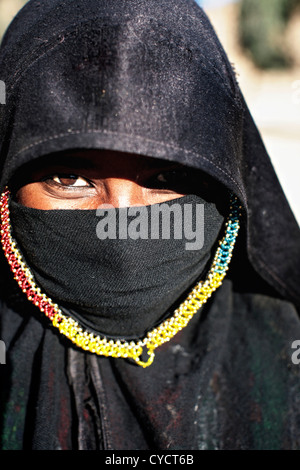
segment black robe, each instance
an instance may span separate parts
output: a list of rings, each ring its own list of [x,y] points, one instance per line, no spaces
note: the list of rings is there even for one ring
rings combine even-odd
[[[7,348],[6,365],[1,365],[1,448],[6,449],[166,449],[300,449],[299,364],[292,362],[292,343],[300,338],[300,325],[297,311],[300,301],[299,230],[275,174],[261,139],[241,94],[230,64],[204,12],[192,0],[46,0],[42,2],[30,0],[15,18],[3,40],[0,50],[0,79],[6,83],[6,105],[0,105],[0,143],[1,191],[23,164],[40,156],[67,149],[110,149],[179,162],[208,174],[238,196],[243,208],[242,228],[229,272],[223,284],[187,327],[158,349],[154,363],[148,369],[142,369],[124,360],[100,357],[79,350],[58,334],[36,308],[27,302],[9,272],[5,259],[1,259],[1,291],[0,336]]]

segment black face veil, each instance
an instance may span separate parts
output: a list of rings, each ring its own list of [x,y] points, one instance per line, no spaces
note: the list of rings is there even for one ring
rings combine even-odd
[[[299,229],[280,186],[262,141],[246,105],[229,62],[204,12],[191,0],[30,0],[13,21],[4,38],[0,50],[0,79],[6,83],[6,105],[0,105],[0,142],[1,192],[22,165],[45,155],[72,149],[107,149],[174,161],[205,172],[239,198],[243,208],[243,223],[240,245],[235,262],[237,278],[245,286],[250,268],[258,282],[273,289],[274,295],[299,304],[300,258]],[[247,333],[256,344],[249,346],[241,365],[237,352],[240,346],[248,345],[243,328],[248,319],[247,307],[239,310],[235,335],[232,342],[228,325],[234,306],[227,286],[214,303],[198,338],[195,329],[185,333],[146,375],[124,364],[119,365],[105,359],[100,365],[92,358],[62,348],[58,340],[37,322],[34,313],[22,323],[13,313],[3,319],[2,329],[11,342],[12,384],[8,407],[14,417],[16,402],[30,420],[25,421],[24,435],[10,437],[10,442],[30,448],[70,448],[75,440],[74,448],[188,448],[208,448],[211,442],[217,448],[246,448],[258,446],[250,415],[252,403],[249,388],[252,356],[260,353],[273,365],[273,359],[255,327],[266,304],[258,304]],[[273,374],[269,381],[276,390],[287,381],[285,368]],[[283,320],[289,311],[267,304],[279,317],[278,329],[285,332],[288,327]],[[21,355],[41,375],[31,378],[20,360]],[[242,399],[242,409],[231,398],[238,389]],[[282,435],[278,425],[279,442],[289,442],[290,435]],[[77,412],[76,433],[68,426]],[[64,361],[68,362],[68,384],[64,370]],[[9,419],[4,417],[4,429],[10,429]],[[288,400],[274,403],[280,410]],[[290,313],[290,329],[297,318]],[[223,344],[229,347],[221,354],[218,347]],[[232,290],[238,292],[238,283],[235,279]],[[190,406],[194,406],[196,421],[190,411]],[[105,395],[105,387],[111,395],[108,401]],[[259,370],[258,377],[269,377]],[[212,393],[208,383],[216,387]],[[112,427],[107,433],[107,421]]]

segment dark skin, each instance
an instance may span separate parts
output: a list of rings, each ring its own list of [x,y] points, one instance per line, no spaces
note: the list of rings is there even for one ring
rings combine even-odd
[[[115,207],[139,206],[153,204],[162,202],[183,196],[186,190],[183,183],[183,170],[180,165],[142,156],[104,150],[100,151],[89,150],[87,151],[67,152],[40,159],[23,168],[17,178],[16,198],[22,204],[29,207],[43,210],[62,209],[95,209],[103,204],[109,204]]]
[[[20,169],[12,182],[12,190],[18,202],[28,207],[44,210],[63,209],[97,209],[100,205],[108,204],[114,207],[142,206],[159,203],[178,198],[188,194],[198,194],[208,201],[215,200],[221,189],[212,178],[200,172],[176,163],[140,155],[104,150],[72,150],[45,156],[31,162]],[[221,195],[220,200],[226,202]]]

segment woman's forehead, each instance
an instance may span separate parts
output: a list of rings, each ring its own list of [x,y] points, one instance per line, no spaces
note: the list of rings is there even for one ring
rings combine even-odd
[[[185,167],[179,163],[160,159],[142,155],[106,150],[76,149],[64,151],[42,156],[22,165],[16,172],[11,181],[13,186],[17,186],[25,184],[30,181],[37,180],[50,173],[59,172],[72,172],[85,175],[92,178],[129,176],[131,178],[137,177],[142,173],[149,173],[169,168],[180,168],[185,169]]]
[[[32,170],[37,170],[45,167],[54,166],[68,166],[77,169],[82,168],[91,169],[103,169],[116,166],[117,167],[128,168],[162,168],[172,166],[184,166],[179,163],[143,155],[109,150],[74,149],[60,152],[56,152],[52,154],[42,156],[29,162],[22,167],[22,172],[26,167]]]

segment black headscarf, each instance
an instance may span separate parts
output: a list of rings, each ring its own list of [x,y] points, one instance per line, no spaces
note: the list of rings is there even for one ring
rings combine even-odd
[[[0,125],[1,191],[22,165],[41,156],[68,149],[109,149],[175,161],[208,174],[240,198],[244,215],[241,237],[233,262],[231,274],[199,318],[158,353],[157,362],[145,372],[125,362],[86,355],[67,345],[40,319],[39,312],[21,302],[11,286],[9,300],[3,292],[2,335],[8,347],[2,418],[2,448],[178,449],[235,448],[297,448],[300,444],[299,417],[297,409],[298,371],[291,361],[291,342],[300,335],[298,318],[293,304],[299,305],[300,256],[299,230],[280,186],[261,139],[240,91],[232,68],[204,12],[191,0],[41,0],[30,0],[14,19],[3,40],[0,51],[0,79],[6,83],[6,106],[0,106]]]

